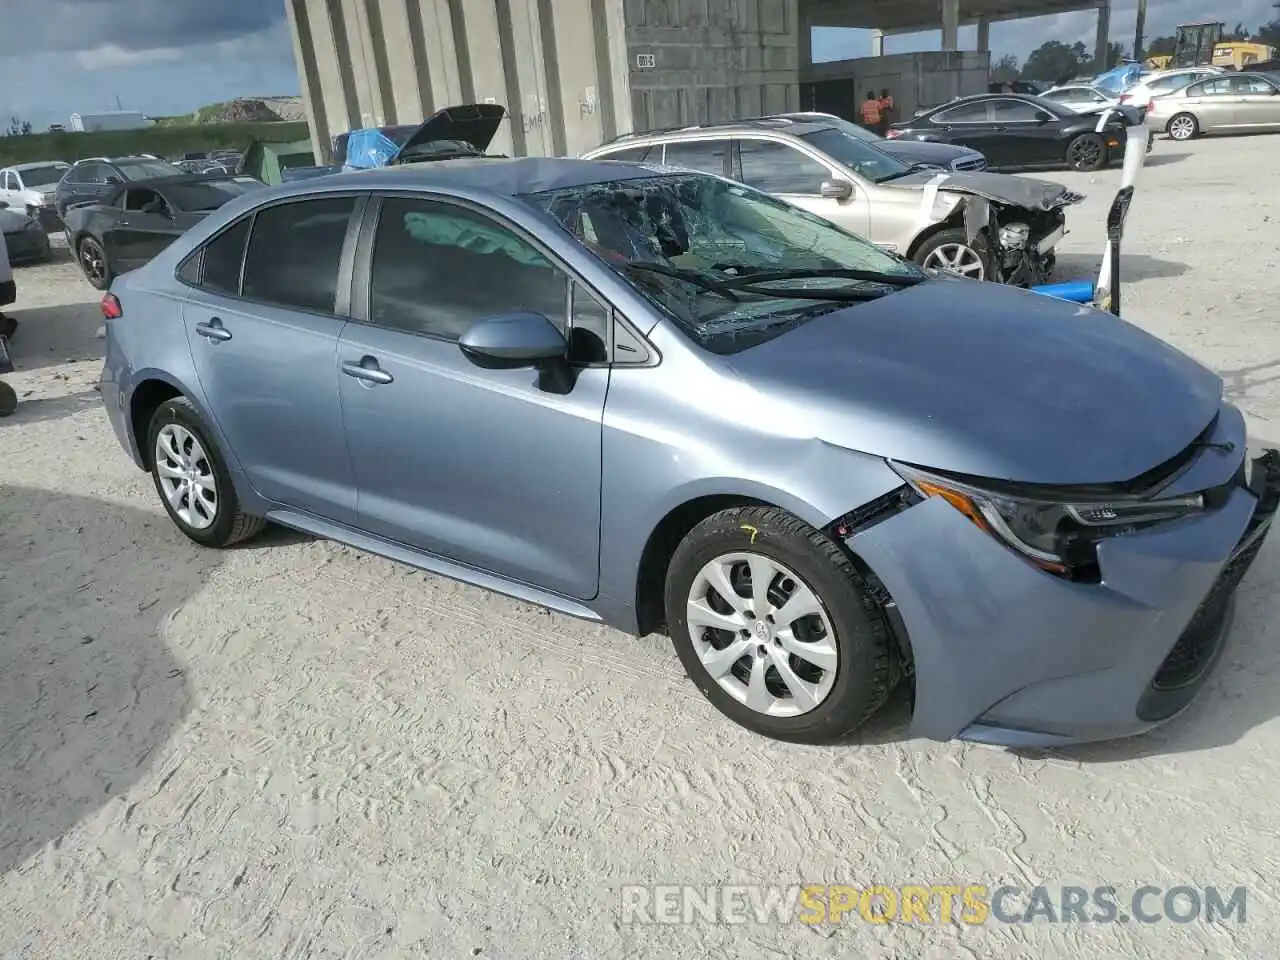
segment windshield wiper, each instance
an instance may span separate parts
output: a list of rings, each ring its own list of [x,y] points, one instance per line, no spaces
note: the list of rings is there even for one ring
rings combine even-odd
[[[909,287],[925,281],[927,277],[905,274],[897,274],[857,269],[835,268],[812,268],[771,271],[763,271],[743,274],[721,284],[727,288],[742,289],[769,282],[816,278],[833,278],[903,287]],[[820,291],[808,291],[816,295]],[[835,291],[821,291],[825,294]]]
[[[940,172],[945,172],[945,169],[938,165],[921,162],[916,162],[911,164],[904,170],[886,175],[875,180],[875,182],[882,183],[901,178],[917,172],[936,170]]]
[[[709,291],[717,293],[737,303],[741,299],[730,286],[720,281],[712,279],[697,271],[688,270],[642,261],[626,261],[625,268],[630,271],[655,274],[680,280]]]

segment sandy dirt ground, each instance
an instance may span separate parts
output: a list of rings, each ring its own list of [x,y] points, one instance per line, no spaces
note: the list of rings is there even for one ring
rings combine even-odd
[[[1280,720],[1280,627],[1275,616],[1280,545],[1269,543],[1242,588],[1235,636],[1215,677],[1189,711],[1157,732],[1128,742],[1038,755],[905,739],[906,706],[893,703],[854,746],[807,748],[775,744],[733,727],[698,696],[663,639],[635,639],[474,590],[327,542],[281,532],[221,554],[195,548],[167,522],[151,485],[116,445],[94,389],[102,358],[96,297],[63,251],[57,264],[19,269],[21,327],[13,343],[22,409],[0,425],[0,955],[10,960],[269,958],[714,958],[1208,957],[1280,957]],[[1280,441],[1280,338],[1274,320],[1280,289],[1280,199],[1267,187],[1280,138],[1157,144],[1131,215],[1126,316],[1219,369],[1259,441]],[[619,889],[631,883],[919,883],[1140,887],[1247,886],[1247,922],[1088,925],[750,924],[637,925],[621,922]],[[1050,175],[1089,193],[1072,215],[1063,274],[1087,275],[1099,261],[1103,216],[1120,174]]]

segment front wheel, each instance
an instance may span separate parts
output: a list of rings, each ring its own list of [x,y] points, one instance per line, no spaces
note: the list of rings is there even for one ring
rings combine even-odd
[[[104,248],[97,240],[91,237],[86,237],[80,241],[77,251],[77,257],[84,276],[95,289],[105,290],[110,287],[113,277],[113,271]]]
[[[265,525],[265,520],[241,512],[229,473],[195,409],[185,397],[177,397],[162,404],[153,415],[148,433],[153,479],[164,506],[171,519],[186,536],[203,546],[226,547],[257,534]]]
[[[1084,172],[1093,172],[1101,169],[1106,165],[1108,157],[1106,144],[1102,137],[1095,133],[1086,133],[1076,137],[1068,144],[1066,158],[1068,166],[1074,170]]]
[[[1187,141],[1195,138],[1200,133],[1197,119],[1191,113],[1179,113],[1170,119],[1167,129],[1169,137],[1176,141]]]
[[[917,248],[913,258],[918,265],[927,268],[935,268],[975,280],[987,280],[990,272],[987,247],[982,236],[970,242],[964,228],[949,228],[934,233]]]
[[[10,385],[4,381],[0,380],[0,417],[7,417],[14,413],[18,406],[18,398],[15,389]]]
[[[774,739],[805,743],[831,742],[850,734],[886,701],[898,677],[898,667],[889,632],[880,610],[849,557],[829,537],[782,510],[766,507],[733,508],[713,515],[694,528],[677,549],[668,570],[665,594],[667,623],[678,654],[690,678],[717,709],[742,726]]]

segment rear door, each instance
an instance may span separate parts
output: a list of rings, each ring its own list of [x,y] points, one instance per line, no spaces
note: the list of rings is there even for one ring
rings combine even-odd
[[[220,232],[203,250],[197,262],[185,261],[179,277],[195,285],[182,311],[195,366],[211,412],[253,487],[271,501],[341,523],[354,523],[356,492],[343,432],[338,394],[337,343],[348,313],[350,264],[355,240],[354,225],[363,197],[325,195],[302,200],[288,200],[262,208]]]
[[[990,118],[989,100],[983,100],[957,105],[939,112],[930,119],[930,126],[934,129],[936,140],[969,147],[987,156],[989,166],[995,166],[1002,162],[999,158],[1007,152],[1005,145],[995,142],[994,125]]]

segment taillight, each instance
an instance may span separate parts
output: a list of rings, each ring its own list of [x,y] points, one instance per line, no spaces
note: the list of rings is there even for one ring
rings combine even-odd
[[[103,297],[100,304],[103,316],[108,320],[112,320],[121,318],[123,314],[122,307],[117,297],[112,293],[108,292]]]

